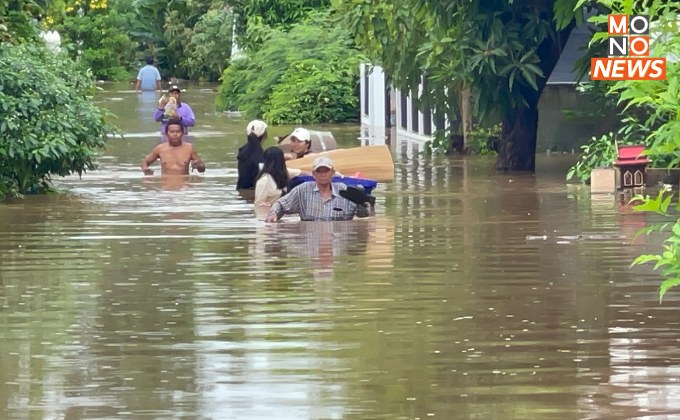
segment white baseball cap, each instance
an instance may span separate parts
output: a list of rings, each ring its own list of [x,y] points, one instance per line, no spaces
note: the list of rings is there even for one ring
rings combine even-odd
[[[264,121],[260,120],[252,120],[247,126],[246,133],[248,134],[253,133],[258,137],[262,137],[265,133],[267,128],[267,124]]]
[[[308,130],[304,128],[300,127],[298,127],[291,133],[291,137],[295,137],[297,139],[301,141],[310,142],[311,140],[310,134]]]
[[[324,167],[331,169],[333,169],[333,163],[331,159],[327,157],[323,156],[318,156],[320,157],[315,158],[313,162],[313,171],[315,171],[319,168]]]

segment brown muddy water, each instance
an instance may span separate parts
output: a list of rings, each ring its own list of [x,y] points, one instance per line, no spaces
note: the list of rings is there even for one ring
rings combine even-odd
[[[537,174],[498,174],[489,158],[429,158],[413,153],[413,146],[398,139],[392,142],[396,181],[377,187],[377,217],[349,222],[299,223],[294,218],[269,226],[254,217],[251,204],[236,193],[235,151],[243,143],[245,122],[212,112],[214,92],[191,86],[184,98],[196,111],[195,143],[207,166],[207,173],[172,182],[142,175],[138,162],[158,142],[158,128],[151,118],[156,96],[137,96],[124,85],[106,85],[96,100],[114,112],[127,135],[113,140],[101,158],[99,171],[56,181],[60,194],[33,196],[0,205],[0,418],[15,419],[558,419],[680,418],[680,348],[677,292],[670,292],[661,306],[657,299],[658,276],[648,267],[628,268],[634,256],[658,249],[660,239],[633,236],[653,218],[634,213],[613,196],[591,197],[587,188],[566,184],[563,177],[574,156],[539,156]],[[358,126],[329,127],[343,146],[357,146]],[[283,134],[290,127],[274,127],[273,134]]]

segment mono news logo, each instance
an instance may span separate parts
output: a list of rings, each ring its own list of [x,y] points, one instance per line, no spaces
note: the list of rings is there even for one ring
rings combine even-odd
[[[650,20],[648,15],[627,15],[617,14],[608,16],[607,23],[607,31],[609,36],[607,45],[608,57],[604,58],[600,57],[591,58],[591,80],[666,80],[666,58],[649,57],[651,47],[650,34]]]

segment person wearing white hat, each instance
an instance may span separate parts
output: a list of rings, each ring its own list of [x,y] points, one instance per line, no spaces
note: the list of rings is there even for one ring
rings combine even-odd
[[[182,90],[177,85],[173,85],[168,89],[169,99],[164,94],[159,101],[158,107],[154,113],[154,120],[161,123],[160,129],[163,143],[168,140],[164,135],[166,131],[166,123],[171,120],[177,121],[182,125],[184,135],[188,135],[188,127],[195,127],[195,116],[190,106],[186,103],[181,101]]]
[[[325,156],[320,156],[313,160],[312,173],[315,182],[306,182],[294,188],[287,194],[275,202],[265,220],[267,222],[276,222],[285,214],[298,213],[302,221],[325,221],[350,220],[355,217],[368,217],[371,212],[371,207],[368,203],[358,204],[343,197],[340,192],[348,189],[344,183],[333,183],[332,178],[335,173],[332,160]]]
[[[260,169],[260,164],[264,161],[262,144],[266,138],[267,132],[267,124],[261,120],[254,120],[249,122],[246,128],[247,138],[247,143],[239,148],[237,156],[238,164],[238,176],[236,189],[251,189],[255,188],[255,181]]]
[[[291,133],[290,137],[291,151],[285,154],[284,156],[286,160],[292,160],[297,159],[303,157],[311,152],[311,137],[310,132],[306,129],[302,127],[298,127]]]

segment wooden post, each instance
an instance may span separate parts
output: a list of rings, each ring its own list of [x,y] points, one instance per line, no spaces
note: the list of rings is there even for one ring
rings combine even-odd
[[[468,134],[472,129],[471,97],[471,92],[469,88],[464,88],[461,92],[461,117],[462,121],[463,141],[463,152],[467,154],[469,147],[469,139]]]

